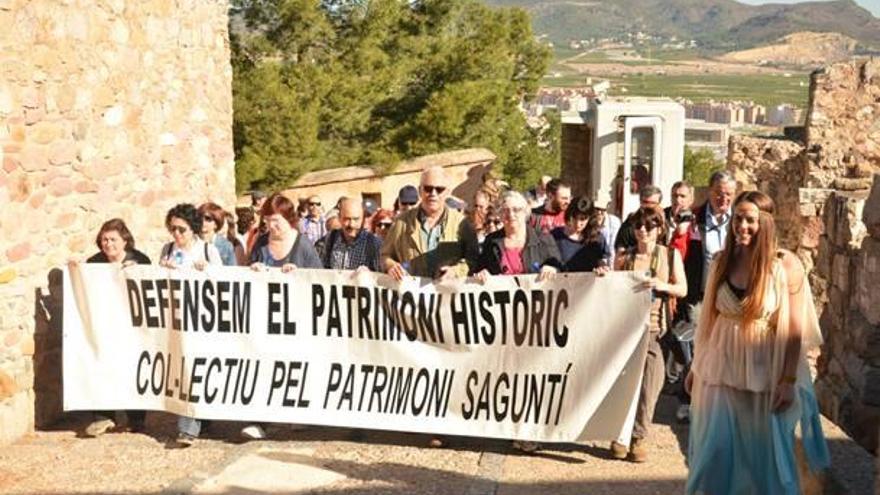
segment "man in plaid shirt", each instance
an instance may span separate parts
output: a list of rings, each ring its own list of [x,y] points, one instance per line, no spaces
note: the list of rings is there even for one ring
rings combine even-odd
[[[324,238],[325,242],[322,259],[325,269],[350,270],[365,269],[380,272],[379,263],[382,242],[380,238],[363,228],[363,207],[360,201],[350,198],[346,198],[340,203],[339,214],[339,219],[343,227],[332,231]]]

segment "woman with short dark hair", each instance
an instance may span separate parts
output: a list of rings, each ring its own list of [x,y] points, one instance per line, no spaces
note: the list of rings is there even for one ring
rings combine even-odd
[[[222,265],[220,254],[215,246],[202,240],[197,235],[202,230],[202,216],[194,205],[186,203],[176,205],[167,212],[165,224],[173,240],[163,246],[160,258],[160,266],[173,269],[195,268],[197,270],[203,270],[209,265]],[[178,420],[178,434],[176,444],[181,447],[191,446],[201,432],[202,424],[199,419],[180,416]]]
[[[553,229],[551,233],[559,248],[564,272],[586,272],[593,271],[598,268],[607,269],[610,261],[607,246],[604,238],[601,234],[601,219],[592,206],[592,202],[587,198],[582,196],[573,199],[566,210],[565,215],[566,226]]]
[[[632,462],[645,462],[648,456],[645,442],[651,425],[655,407],[665,379],[665,365],[659,341],[663,332],[668,330],[666,313],[670,307],[663,303],[670,297],[680,298],[688,294],[683,262],[677,250],[668,250],[659,240],[665,239],[665,222],[662,210],[654,207],[642,207],[630,216],[636,240],[636,246],[622,251],[615,261],[615,270],[636,272],[643,275],[643,281],[638,288],[642,290],[650,290],[652,303],[649,319],[649,336],[648,351],[645,358],[641,389],[638,399],[630,447],[614,441],[611,446],[612,457],[619,459],[629,458]]]
[[[220,255],[223,265],[228,266],[233,266],[237,265],[234,247],[226,237],[220,234],[224,229],[226,222],[226,213],[220,206],[212,202],[206,202],[199,206],[198,212],[202,219],[202,228],[199,234],[200,238],[216,247]]]
[[[190,267],[201,270],[210,265],[222,265],[222,259],[216,247],[201,240],[198,236],[202,229],[202,217],[194,205],[186,203],[176,205],[167,212],[165,222],[166,227],[171,235],[173,240],[163,246],[160,257],[159,265],[169,268],[177,268]]]
[[[117,217],[105,222],[100,228],[96,237],[96,242],[99,252],[87,259],[86,263],[119,263],[123,266],[129,266],[135,264],[151,264],[150,259],[143,253],[135,248],[135,241],[125,222]],[[85,435],[92,437],[101,435],[116,427],[114,411],[94,411],[95,419],[85,428]],[[145,411],[130,410],[125,412],[128,420],[128,428],[135,432],[143,430],[145,419]]]

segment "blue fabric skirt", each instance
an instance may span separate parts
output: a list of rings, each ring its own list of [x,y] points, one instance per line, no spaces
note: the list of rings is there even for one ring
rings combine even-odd
[[[796,495],[801,493],[795,447],[795,427],[800,420],[805,451],[811,470],[822,470],[829,464],[829,456],[819,421],[819,415],[811,385],[797,388],[798,399],[792,407],[780,414],[771,413],[770,393],[755,393],[717,385],[695,384],[691,413],[691,422],[689,440],[689,476],[686,488],[686,494],[713,495],[742,495],[763,494]]]

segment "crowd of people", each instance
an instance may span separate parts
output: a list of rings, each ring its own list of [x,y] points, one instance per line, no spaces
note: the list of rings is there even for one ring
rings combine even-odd
[[[648,458],[647,439],[656,403],[665,383],[677,385],[679,421],[691,421],[691,472],[688,493],[791,493],[790,479],[797,480],[792,431],[797,420],[811,424],[817,465],[821,465],[824,443],[815,421],[815,403],[808,375],[804,377],[802,336],[814,332],[808,286],[800,262],[790,253],[776,249],[772,199],[758,192],[743,193],[735,200],[736,182],[728,172],[716,172],[709,181],[707,202],[694,207],[694,186],[682,181],[672,186],[670,205],[662,210],[663,191],[649,183],[639,187],[640,209],[622,220],[607,210],[612,203],[610,192],[572,197],[572,186],[559,178],[543,177],[535,188],[524,193],[508,190],[496,197],[481,189],[467,207],[448,201],[452,185],[442,167],[424,170],[419,184],[402,187],[392,210],[382,209],[372,199],[341,197],[327,212],[316,195],[297,204],[282,194],[252,193],[252,206],[228,212],[215,203],[179,204],[167,212],[165,223],[171,237],[158,254],[158,264],[169,268],[235,265],[289,272],[303,268],[379,271],[399,280],[409,275],[444,280],[471,276],[480,282],[496,276],[535,274],[543,281],[560,272],[594,272],[600,276],[615,269],[644,274],[641,290],[651,291],[650,336],[631,444],[611,443],[612,457],[644,463]],[[87,262],[150,263],[150,258],[135,248],[135,241],[122,219],[106,221],[97,235],[98,253]],[[198,436],[204,423],[194,418],[179,418],[179,444],[188,445]],[[112,413],[103,412],[86,431],[92,436],[113,428]],[[252,439],[264,436],[261,425],[250,425],[241,432]],[[130,427],[143,428],[143,412],[130,411]],[[519,449],[534,450],[537,444],[517,442]]]

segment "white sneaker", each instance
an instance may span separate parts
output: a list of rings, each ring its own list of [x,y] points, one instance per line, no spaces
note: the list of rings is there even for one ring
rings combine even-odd
[[[85,431],[85,435],[89,437],[96,437],[101,435],[114,428],[115,424],[114,420],[107,418],[102,418],[94,421],[86,427]]]
[[[688,404],[680,404],[676,412],[676,417],[679,422],[685,422],[689,421],[689,415],[690,408]]]
[[[254,424],[247,426],[241,430],[241,435],[245,438],[251,440],[260,440],[265,438],[265,433],[261,426]]]

